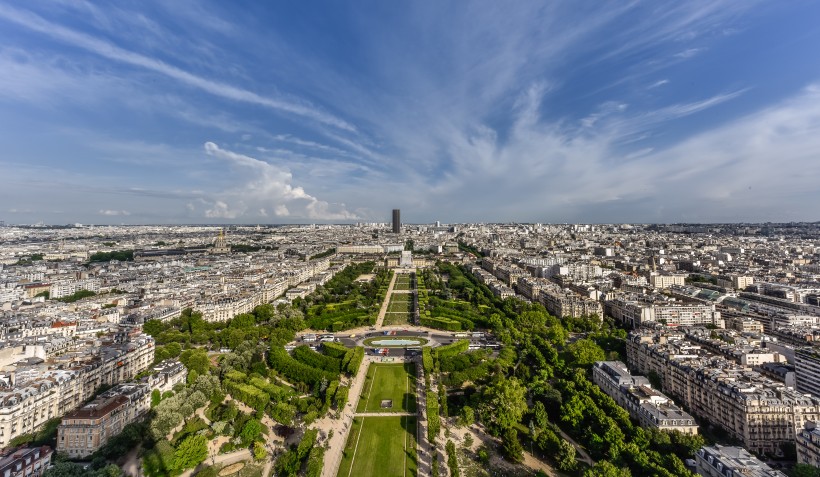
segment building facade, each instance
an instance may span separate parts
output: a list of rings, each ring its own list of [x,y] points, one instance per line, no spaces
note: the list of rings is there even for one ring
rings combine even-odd
[[[795,372],[797,391],[805,393],[809,393],[816,397],[820,397],[820,354],[812,348],[805,347],[795,349]]]
[[[401,228],[400,209],[392,209],[392,232],[396,234],[401,233]]]
[[[811,465],[816,467],[820,467],[820,430],[815,422],[807,422],[804,427],[797,435],[796,442],[797,458],[797,462]]]
[[[787,477],[784,473],[774,470],[744,449],[740,447],[736,447],[715,445],[716,446],[706,446],[698,450],[695,457],[696,465],[696,472],[700,475],[706,477]]]
[[[652,388],[648,379],[642,376],[631,376],[625,364],[619,361],[601,361],[594,364],[593,371],[593,382],[597,385],[619,405],[628,411],[631,416],[639,422],[642,427],[655,428],[662,430],[675,431],[693,435],[698,433],[698,427],[693,417],[681,409],[670,399],[662,393]]]
[[[749,367],[739,365],[721,356],[717,356],[681,338],[681,334],[669,334],[640,330],[631,332],[627,340],[627,355],[630,366],[642,374],[655,373],[661,378],[663,391],[674,397],[694,415],[722,428],[735,438],[741,441],[745,447],[757,453],[782,454],[781,445],[794,443],[796,434],[807,421],[815,421],[820,415],[820,401],[763,376]]]
[[[124,427],[145,415],[150,407],[150,389],[147,385],[131,384],[121,384],[102,394],[94,400],[81,408],[64,416],[62,421],[58,428],[57,443],[57,451],[64,453],[71,458],[84,458],[94,453],[107,443],[110,438],[122,432]]]
[[[50,465],[53,451],[49,446],[41,446],[43,447],[25,448],[16,449],[9,452],[4,455],[0,455],[0,477],[40,477]]]

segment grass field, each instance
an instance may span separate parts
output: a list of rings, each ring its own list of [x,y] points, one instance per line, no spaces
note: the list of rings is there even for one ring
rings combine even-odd
[[[357,412],[405,412],[416,413],[415,388],[415,363],[389,364],[372,363],[369,368],[364,385],[364,391],[357,408]],[[392,408],[381,408],[381,400],[393,400]]]
[[[383,325],[385,326],[404,325],[411,324],[411,317],[409,312],[402,312],[400,313],[387,313],[384,318]]]
[[[399,275],[396,280],[394,286],[394,290],[410,290],[411,288],[410,281],[410,277],[407,275]]]
[[[410,303],[406,301],[390,301],[387,312],[409,312],[410,307]]]
[[[408,477],[417,475],[416,434],[416,419],[413,415],[399,417],[358,417],[354,420],[337,476],[342,477]]]

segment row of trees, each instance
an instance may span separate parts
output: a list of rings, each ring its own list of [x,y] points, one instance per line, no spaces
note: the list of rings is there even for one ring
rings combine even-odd
[[[469,425],[476,416],[491,434],[502,439],[501,452],[512,461],[521,460],[523,452],[521,439],[526,440],[564,471],[577,470],[576,449],[565,437],[567,433],[583,445],[599,463],[583,472],[586,477],[639,475],[680,476],[692,475],[683,464],[682,459],[691,456],[704,442],[700,436],[645,430],[634,424],[627,413],[590,381],[590,367],[595,361],[620,358],[623,353],[625,332],[596,317],[561,319],[548,315],[543,306],[512,299],[498,300],[460,268],[452,265],[439,265],[438,272],[445,280],[426,277],[428,286],[439,298],[469,309],[505,346],[495,357],[488,353],[463,350],[451,354],[445,347],[446,359],[433,360],[424,366],[441,372],[440,381],[455,391],[448,402],[450,415],[458,415],[458,423]],[[586,333],[586,337],[567,344],[569,331]]]

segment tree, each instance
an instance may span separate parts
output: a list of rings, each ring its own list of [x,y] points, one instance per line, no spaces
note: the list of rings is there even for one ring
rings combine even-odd
[[[538,401],[533,405],[532,420],[537,428],[541,429],[545,428],[548,424],[548,416],[545,407],[542,402]]]
[[[256,419],[250,419],[244,426],[240,433],[240,437],[243,443],[248,444],[255,441],[262,433],[262,425],[260,421]]]
[[[607,461],[602,460],[598,462],[591,468],[584,472],[583,477],[632,477],[631,472],[626,468],[619,468]]]
[[[179,446],[174,453],[174,468],[178,470],[193,468],[206,459],[208,455],[207,442],[207,438],[203,435],[194,435],[186,438]]]
[[[575,469],[577,463],[575,458],[576,454],[576,450],[574,446],[564,439],[560,439],[558,446],[558,451],[555,456],[559,469],[566,471],[570,471]]]
[[[155,407],[160,403],[161,399],[161,392],[157,389],[153,389],[151,395],[151,408]]]
[[[198,375],[208,374],[210,367],[210,362],[205,349],[199,348],[189,349],[181,353],[180,360],[189,370],[196,370]]]
[[[601,361],[605,360],[605,351],[593,341],[589,339],[581,339],[572,343],[566,347],[566,351],[569,356],[572,363],[577,366],[587,366],[591,365],[597,361]]]
[[[256,460],[262,460],[267,456],[267,452],[263,443],[256,441],[258,442],[254,442],[253,449],[253,455]]]
[[[154,447],[143,456],[143,467],[147,476],[154,477],[166,476],[170,471],[174,469],[174,449],[167,440],[160,439]]]
[[[523,449],[518,438],[518,431],[514,428],[511,427],[504,430],[502,441],[502,450],[504,455],[513,462],[521,462],[523,459]]]
[[[475,421],[475,417],[473,408],[469,406],[463,406],[460,413],[459,420],[460,424],[464,426],[468,426],[472,425]]]
[[[794,466],[792,475],[795,477],[820,477],[820,468],[807,464],[799,463]]]
[[[509,379],[502,377],[485,390],[480,409],[482,420],[493,435],[500,435],[504,429],[508,429],[519,423],[527,407],[525,396],[526,390],[516,378]]]
[[[165,348],[171,358],[175,358],[180,356],[182,349],[180,344],[176,342],[172,342],[165,345]]]
[[[86,473],[82,466],[71,462],[57,462],[43,474],[43,477],[76,477],[85,475]]]

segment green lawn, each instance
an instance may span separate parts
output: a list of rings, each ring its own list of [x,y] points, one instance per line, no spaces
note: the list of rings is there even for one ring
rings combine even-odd
[[[416,406],[415,391],[416,387],[415,378],[415,363],[388,364],[374,363],[369,367],[363,389],[363,395],[360,400],[356,412],[416,412]],[[381,408],[381,400],[392,400],[392,408]]]
[[[410,290],[411,288],[410,281],[410,277],[405,275],[399,275],[397,278],[393,290]]]
[[[399,313],[386,313],[383,323],[384,326],[402,325],[411,324],[411,317],[409,312],[403,312]]]
[[[388,312],[408,312],[410,308],[410,302],[401,302],[391,301],[388,307]]]
[[[416,432],[416,418],[412,416],[403,416],[399,417],[358,417],[354,419],[337,476],[342,477],[408,477],[417,475]]]

